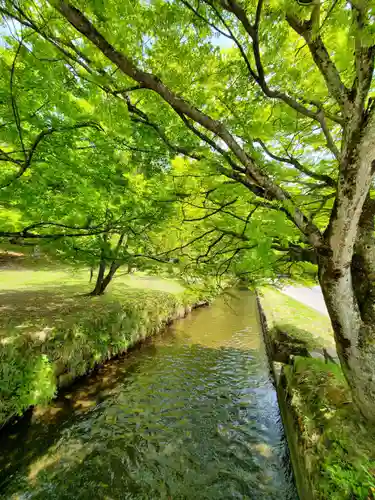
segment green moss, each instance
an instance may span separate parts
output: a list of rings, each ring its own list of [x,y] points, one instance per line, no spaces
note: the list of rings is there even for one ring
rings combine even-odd
[[[280,331],[287,334],[291,342],[295,342],[303,344],[309,350],[334,347],[334,343],[333,334],[329,318],[293,299],[273,288],[264,287],[260,291],[260,296],[261,304],[265,313],[270,332],[275,338]]]
[[[287,395],[287,402],[284,411],[288,413],[287,417],[293,416],[294,427],[292,431],[298,435],[297,453],[307,475],[314,499],[325,500],[375,499],[375,430],[366,425],[352,402],[350,391],[339,364],[327,363],[320,359],[296,356],[292,365],[284,365],[282,383]],[[273,341],[280,341],[280,332],[286,335],[281,341],[304,345],[309,350],[334,347],[334,341],[329,319],[323,315],[274,289],[262,288],[260,296],[261,304],[266,315],[269,331]]]
[[[60,386],[65,385],[103,361],[127,350],[137,342],[158,331],[168,322],[184,313],[186,304],[192,304],[202,292],[185,291],[177,282],[142,276],[116,280],[107,293],[100,297],[89,297],[85,295],[92,286],[87,283],[87,274],[79,271],[73,275],[68,271],[60,270],[53,273],[45,270],[35,271],[18,271],[2,271],[0,331],[0,425],[14,415],[20,414],[29,406],[46,402],[52,398]],[[68,286],[70,277],[73,284]],[[130,281],[133,287],[128,287]]]
[[[287,385],[291,398],[290,402],[297,418],[305,463],[307,467],[315,498],[336,500],[351,499],[367,499],[374,498],[375,488],[375,431],[366,425],[352,403],[350,392],[339,365],[315,359],[297,357],[293,366],[286,366],[284,370],[287,378]]]

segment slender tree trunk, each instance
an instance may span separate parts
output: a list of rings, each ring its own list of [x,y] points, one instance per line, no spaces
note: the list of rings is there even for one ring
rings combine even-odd
[[[106,261],[104,257],[104,249],[102,249],[101,256],[101,260],[98,273],[96,284],[94,290],[89,295],[94,296],[102,295],[105,291],[107,287],[112,280],[117,270],[118,270],[122,263],[116,260],[120,249],[124,242],[124,240],[126,235],[125,232],[120,235],[116,247],[112,255],[112,261],[107,275],[105,275],[106,267]]]
[[[96,282],[95,287],[89,295],[94,296],[100,295],[103,293],[102,288],[102,284],[104,279],[106,268],[106,262],[103,258],[100,262],[97,278]]]
[[[102,260],[100,264],[97,278],[96,283],[94,290],[89,295],[94,296],[102,295],[105,291],[107,287],[112,280],[116,272],[120,268],[121,264],[115,261],[112,261],[110,268],[107,274],[105,275],[106,266],[106,262]]]
[[[105,293],[104,292],[109,284],[112,280],[116,272],[119,268],[121,265],[120,263],[116,263],[116,261],[113,261],[111,264],[110,269],[106,276],[104,278],[102,282],[101,289],[101,293]]]

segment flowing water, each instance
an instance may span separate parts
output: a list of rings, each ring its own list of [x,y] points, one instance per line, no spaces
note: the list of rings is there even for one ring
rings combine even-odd
[[[110,362],[96,373],[81,380],[45,409],[28,413],[19,423],[7,428],[0,436],[1,498],[18,499],[230,499],[297,499],[275,393],[269,377],[267,360],[261,338],[255,299],[251,293],[243,291],[230,298],[221,297],[210,307],[197,310],[124,358]]]

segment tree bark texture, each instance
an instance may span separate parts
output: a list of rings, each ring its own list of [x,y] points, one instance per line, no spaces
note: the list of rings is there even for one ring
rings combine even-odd
[[[374,170],[375,148],[375,124],[373,118],[363,127],[360,138],[350,155],[353,163],[346,166],[349,174],[339,181],[338,192],[330,223],[325,234],[327,245],[326,251],[318,250],[319,279],[334,332],[337,350],[343,371],[351,389],[354,400],[363,415],[370,421],[375,421],[375,255],[374,224],[375,202],[371,199],[369,191]],[[344,144],[343,151],[350,148]]]

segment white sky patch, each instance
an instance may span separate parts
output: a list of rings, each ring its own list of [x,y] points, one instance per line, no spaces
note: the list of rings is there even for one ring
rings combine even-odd
[[[233,40],[230,39],[221,34],[217,34],[219,35],[214,35],[211,37],[211,41],[212,45],[219,47],[221,49],[225,49],[232,48],[235,46]]]

